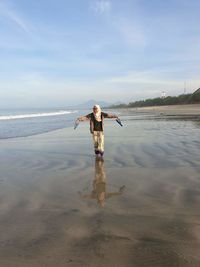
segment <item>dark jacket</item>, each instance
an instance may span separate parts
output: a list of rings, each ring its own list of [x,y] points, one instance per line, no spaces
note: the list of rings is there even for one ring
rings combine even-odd
[[[93,113],[89,114],[90,116],[90,131],[92,135],[94,131],[94,125],[95,117]],[[101,112],[101,118],[102,128],[102,132],[104,129],[104,118],[108,116],[106,115],[108,114]]]
[[[94,125],[95,117],[93,113],[91,113],[86,116],[89,120],[90,118],[90,131],[93,135],[94,129]],[[101,113],[101,117],[102,127],[102,131],[104,131],[104,118],[116,118],[116,116],[114,115],[109,114],[102,112]]]

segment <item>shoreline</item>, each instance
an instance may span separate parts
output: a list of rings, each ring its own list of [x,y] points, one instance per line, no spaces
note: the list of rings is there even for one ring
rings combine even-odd
[[[200,104],[189,104],[187,105],[177,105],[159,106],[140,107],[134,108],[120,108],[115,110],[119,110],[130,111],[137,113],[142,113],[140,114],[147,113],[156,115],[175,116],[200,116]]]

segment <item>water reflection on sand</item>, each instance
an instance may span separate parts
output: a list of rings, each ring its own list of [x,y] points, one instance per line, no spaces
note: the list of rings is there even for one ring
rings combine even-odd
[[[194,126],[198,127],[199,129],[200,125],[200,117],[199,120],[193,121]]]
[[[104,166],[104,161],[105,160],[96,158],[95,163],[95,172],[92,189],[91,193],[87,194],[79,192],[80,195],[82,199],[95,200],[96,200],[98,204],[100,207],[104,207],[105,205],[106,199],[108,199],[115,196],[119,196],[122,195],[125,189],[125,185],[121,186],[117,191],[113,191],[109,192],[107,189],[107,181],[106,174]]]

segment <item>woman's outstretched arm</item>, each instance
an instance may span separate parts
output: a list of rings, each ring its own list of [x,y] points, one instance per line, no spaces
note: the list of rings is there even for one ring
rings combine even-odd
[[[117,123],[121,126],[123,126],[120,119],[117,115],[113,114],[104,113],[104,116],[105,118],[116,119]]]
[[[76,120],[77,121],[81,122],[79,121],[85,121],[90,119],[90,114],[87,115],[78,117]]]
[[[112,118],[110,119],[114,118],[117,119],[119,117],[117,115],[113,114],[103,113],[105,114],[105,118]]]

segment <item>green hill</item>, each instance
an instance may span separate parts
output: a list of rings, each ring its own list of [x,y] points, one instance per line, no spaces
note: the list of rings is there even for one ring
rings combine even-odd
[[[200,94],[200,88],[196,90],[193,94]]]
[[[199,102],[200,104],[200,88],[196,90],[192,95],[190,99],[190,102],[193,103],[198,103]]]

